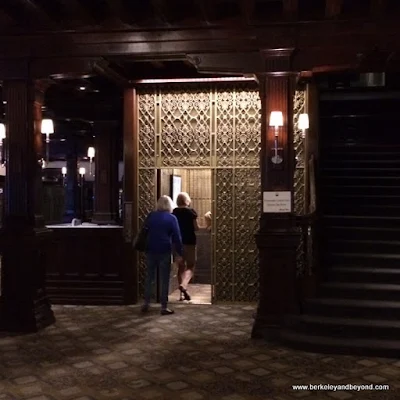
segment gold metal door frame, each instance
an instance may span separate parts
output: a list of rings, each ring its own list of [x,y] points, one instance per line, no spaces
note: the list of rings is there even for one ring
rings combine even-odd
[[[308,162],[309,157],[307,144],[308,140],[307,134],[304,138],[303,133],[298,127],[299,116],[307,111],[306,98],[306,91],[299,90],[295,92],[293,107],[293,119],[294,133],[293,137],[295,154],[295,160],[296,160],[293,180],[294,184],[293,190],[294,196],[294,213],[299,216],[305,215],[309,212],[308,207],[308,188],[309,184],[308,177]],[[308,226],[302,226],[297,229],[306,231],[301,232],[299,245],[297,249],[296,260],[296,272],[297,276],[304,275],[307,268],[307,259],[306,255],[307,249],[307,244],[312,244],[312,239],[308,240],[309,232]]]
[[[257,86],[253,84],[236,82],[216,84],[183,84],[141,87],[138,91],[138,138],[137,176],[139,185],[136,200],[138,220],[137,230],[149,211],[153,209],[156,202],[156,170],[160,168],[212,169],[212,241],[213,245],[212,258],[212,291],[213,301],[255,301],[258,293],[258,254],[254,239],[254,234],[258,227],[259,214],[261,209],[261,184],[259,162],[260,140],[260,103]],[[138,294],[143,295],[145,268],[143,256],[138,257]]]

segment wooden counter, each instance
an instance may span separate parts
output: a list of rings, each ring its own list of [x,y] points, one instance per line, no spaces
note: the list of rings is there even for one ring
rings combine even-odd
[[[101,226],[90,224],[75,226],[68,224],[46,226],[53,231],[53,238],[48,250],[48,266],[46,276],[47,280],[46,287],[50,298],[53,304],[84,304],[88,305],[103,304],[132,304],[135,299],[135,275],[132,267],[127,261],[125,244],[124,244],[121,226]]]

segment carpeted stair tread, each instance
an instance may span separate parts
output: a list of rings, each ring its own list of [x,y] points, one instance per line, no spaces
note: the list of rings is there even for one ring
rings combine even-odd
[[[384,259],[389,260],[395,260],[399,259],[400,261],[400,254],[393,254],[371,253],[361,253],[337,252],[333,252],[329,255],[336,257],[358,258],[371,259],[375,259],[373,258],[384,260]]]
[[[340,265],[342,266],[333,266],[329,268],[329,271],[338,272],[358,273],[363,274],[396,274],[400,275],[400,269],[392,268],[369,267],[364,267],[346,266]]]
[[[292,323],[302,322],[311,323],[315,323],[329,325],[336,325],[364,327],[366,328],[370,327],[387,328],[395,328],[400,329],[400,321],[377,319],[350,318],[345,318],[325,316],[313,315],[293,315],[286,318]]]
[[[395,309],[400,308],[400,302],[395,301],[377,300],[360,300],[348,299],[326,298],[315,298],[307,301],[308,303],[313,304],[334,306],[345,307],[373,308],[386,308],[384,309],[393,308]]]
[[[324,336],[310,335],[297,333],[289,330],[282,331],[282,338],[287,340],[311,344],[312,345],[321,345],[331,347],[342,346],[346,347],[369,348],[398,351],[400,352],[400,340],[388,340],[372,339],[350,338],[333,338]],[[392,355],[395,357],[398,356],[398,352]]]
[[[339,244],[345,242],[345,243],[362,244],[368,245],[375,244],[384,244],[399,245],[400,247],[400,241],[388,240],[374,240],[354,239],[334,239],[330,241],[334,244],[336,243]]]
[[[341,159],[325,158],[323,161],[324,164],[332,164],[337,163],[342,166],[344,166],[348,164],[365,164],[369,165],[380,164],[386,164],[395,162],[396,163],[400,162],[400,158],[378,159],[348,159],[350,158],[345,159]]]
[[[353,183],[349,182],[350,183],[340,185],[338,184],[332,185],[334,184],[325,184],[323,185],[324,189],[335,189],[339,188],[343,189],[344,188],[365,189],[389,189],[387,188],[394,189],[400,189],[400,186],[390,185],[391,186],[385,185],[354,185]]]
[[[337,215],[332,214],[328,215],[324,215],[323,218],[326,219],[334,219],[338,218],[347,219],[356,219],[361,220],[359,219],[366,220],[379,220],[383,219],[388,220],[399,220],[400,222],[400,215],[399,217],[385,216],[374,216],[346,215]]]
[[[388,167],[371,167],[359,168],[361,167],[355,168],[350,168],[342,166],[334,167],[330,166],[328,167],[322,166],[321,168],[322,172],[334,171],[338,171],[363,172],[400,172],[400,168]]]
[[[354,283],[333,282],[321,283],[322,288],[327,288],[350,289],[356,289],[356,290],[360,289],[367,290],[396,291],[400,291],[400,285],[394,284],[374,283],[352,282]]]
[[[378,180],[380,181],[380,185],[387,187],[398,186],[400,185],[400,176],[385,176],[381,177],[366,175],[347,175],[343,176],[337,175],[328,175],[324,177],[324,181],[321,186],[331,185],[332,186],[340,186],[343,184],[347,186],[355,183],[363,185],[369,185],[370,183],[374,184]]]
[[[379,284],[391,284],[400,285],[400,268],[389,268],[385,266],[379,267],[373,265],[367,266],[353,266],[343,265],[340,260],[336,263],[329,267],[327,266],[324,273],[325,274],[320,285],[327,283],[356,283]],[[372,296],[374,293],[382,295],[386,293],[388,297],[387,300],[396,300],[392,298],[393,294],[398,295],[398,291],[371,291]],[[355,297],[362,294],[359,289],[355,291]],[[350,289],[342,288],[337,288],[339,291],[344,290],[348,292]],[[324,295],[324,292],[322,288],[319,294]],[[334,287],[330,289],[329,285],[327,290],[336,290]],[[360,297],[365,298],[365,293]],[[328,293],[325,295],[329,297]]]
[[[360,231],[376,231],[391,232],[395,233],[400,231],[400,225],[399,228],[378,227],[374,227],[354,226],[348,226],[332,225],[326,228],[329,229],[341,230]]]
[[[330,160],[331,158],[342,157],[342,156],[346,157],[354,155],[355,156],[363,156],[368,159],[372,157],[382,156],[389,157],[395,157],[393,158],[399,157],[400,159],[400,152],[398,151],[382,151],[378,153],[377,152],[367,151],[359,151],[355,152],[343,151],[336,151],[336,152],[330,155],[330,157],[326,157],[326,160]]]
[[[323,150],[335,148],[333,149],[348,149],[352,151],[357,150],[365,151],[365,149],[369,149],[376,152],[378,150],[382,151],[383,150],[387,149],[387,151],[392,151],[399,148],[400,150],[400,145],[392,144],[384,144],[376,143],[372,144],[364,143],[330,143],[329,146],[322,146]]]
[[[350,176],[330,175],[329,177],[325,177],[329,179],[327,180],[334,179],[339,179],[344,181],[355,180],[361,180],[374,179],[381,180],[386,181],[384,180],[391,181],[395,181],[400,180],[400,176],[393,176],[395,177],[386,176],[382,177],[378,176],[362,176],[364,175],[356,176]]]

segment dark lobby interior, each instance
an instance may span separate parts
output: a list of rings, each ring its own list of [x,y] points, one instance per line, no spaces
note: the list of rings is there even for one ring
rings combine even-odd
[[[400,227],[400,139],[397,131],[400,121],[400,1],[391,0],[2,0],[0,7],[0,400],[116,400],[157,399],[287,400],[299,398],[385,400],[400,397]],[[191,301],[180,300],[177,264],[171,260],[168,300],[176,314],[159,316],[160,276],[156,275],[150,312],[141,314],[148,265],[144,253],[136,251],[133,244],[160,196],[167,195],[175,202],[177,192],[188,192],[198,216],[197,263],[189,288]]]

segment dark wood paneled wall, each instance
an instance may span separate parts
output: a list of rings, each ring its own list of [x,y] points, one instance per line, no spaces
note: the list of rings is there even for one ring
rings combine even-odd
[[[123,258],[123,240],[122,227],[87,228],[79,227],[75,228],[70,227],[66,228],[54,228],[54,238],[49,250],[50,263],[47,272],[47,290],[52,302],[56,304],[85,304],[89,305],[96,304],[126,304],[131,303],[132,293],[126,292],[124,284],[127,274]]]

